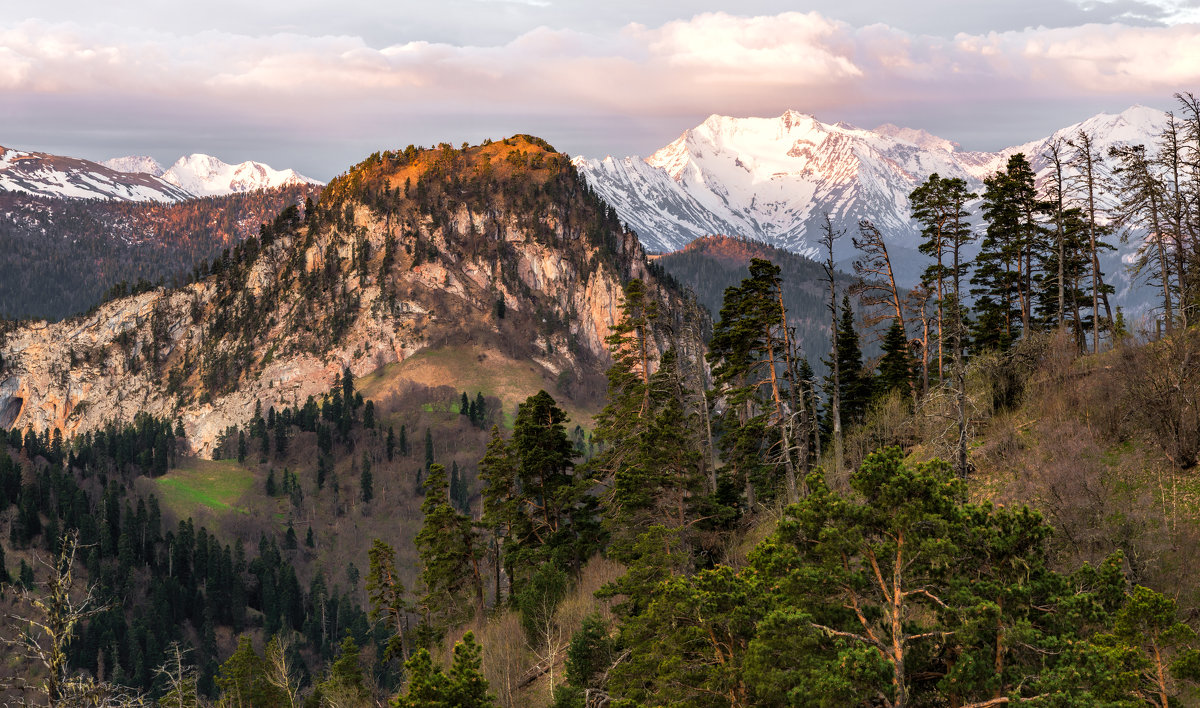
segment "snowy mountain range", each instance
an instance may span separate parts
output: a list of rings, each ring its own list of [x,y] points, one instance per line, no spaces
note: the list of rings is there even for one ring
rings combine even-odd
[[[252,161],[231,165],[209,155],[195,154],[181,158],[167,170],[151,157],[131,156],[112,159],[99,163],[77,158],[0,147],[0,190],[40,196],[110,200],[175,202],[197,197],[213,196],[300,184],[322,184],[291,169],[277,170],[265,164]]]
[[[983,193],[983,178],[1003,168],[1011,155],[1024,152],[1042,178],[1049,172],[1043,153],[1052,140],[1074,138],[1081,129],[1093,134],[1096,147],[1105,153],[1111,145],[1154,142],[1166,119],[1165,112],[1137,105],[1116,115],[1101,114],[1036,140],[994,152],[963,151],[957,144],[924,131],[885,125],[868,131],[845,123],[826,124],[809,115],[789,110],[777,118],[737,118],[714,115],[647,158],[575,158],[573,162],[595,190],[618,211],[649,250],[674,251],[702,235],[719,234],[745,236],[812,257],[817,256],[817,241],[826,212],[837,227],[856,235],[858,219],[869,217],[894,244],[896,265],[903,279],[912,283],[922,262],[916,252],[918,231],[909,218],[908,194],[932,173],[965,179],[973,192]],[[850,238],[842,239],[838,257],[844,259],[850,255]]]
[[[113,169],[134,173],[143,173],[155,176],[196,196],[213,196],[300,184],[322,184],[317,181],[299,174],[293,169],[277,170],[263,163],[251,161],[230,165],[213,156],[202,154],[194,154],[182,157],[166,170],[153,158],[145,156],[129,156],[107,160],[102,164]]]
[[[40,196],[131,201],[154,201],[173,202],[191,198],[191,194],[178,186],[165,181],[151,174],[123,172],[91,161],[36,152],[29,152],[0,147],[0,192],[16,192]]]

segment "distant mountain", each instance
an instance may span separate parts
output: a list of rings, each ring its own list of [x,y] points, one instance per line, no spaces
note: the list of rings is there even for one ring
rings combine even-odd
[[[142,156],[129,156],[108,160],[104,164],[116,169],[149,174],[160,177],[164,181],[181,188],[195,196],[214,196],[287,186],[308,184],[321,185],[319,181],[301,175],[292,169],[277,170],[263,163],[252,161],[247,161],[234,165],[228,164],[213,156],[198,153],[182,157],[166,170],[153,158]]]
[[[870,131],[844,123],[826,124],[809,115],[789,110],[777,118],[737,118],[715,115],[649,157],[591,159],[578,156],[573,162],[595,190],[618,211],[619,216],[635,230],[649,251],[677,250],[697,237],[713,234],[732,234],[758,240],[801,254],[813,255],[824,214],[829,213],[835,226],[856,234],[858,219],[871,218],[893,244],[893,254],[902,279],[912,283],[923,264],[915,250],[919,234],[909,218],[908,194],[932,173],[965,179],[974,192],[982,192],[982,179],[1002,168],[1013,153],[1024,152],[1044,177],[1047,167],[1041,155],[1050,140],[1074,136],[1081,128],[1094,134],[1099,150],[1122,144],[1151,142],[1166,121],[1164,112],[1136,105],[1116,115],[1101,114],[1040,139],[995,152],[963,151],[957,144],[923,131],[886,124]],[[849,237],[841,241],[838,258],[848,259],[851,244]]]
[[[103,165],[119,172],[136,173],[144,173],[159,177],[166,171],[153,157],[145,156],[128,156],[102,161]]]
[[[47,197],[128,201],[156,201],[171,202],[192,198],[192,194],[177,185],[151,174],[119,171],[105,165],[78,158],[66,157],[37,152],[29,152],[0,147],[0,192],[12,192]]]
[[[198,197],[216,196],[297,185],[322,185],[319,181],[304,176],[291,169],[277,170],[263,163],[252,161],[231,165],[209,155],[197,154],[182,157],[166,170],[154,158],[146,156],[130,156],[115,158],[99,163],[83,159],[0,147],[0,191],[61,198],[175,202]]]

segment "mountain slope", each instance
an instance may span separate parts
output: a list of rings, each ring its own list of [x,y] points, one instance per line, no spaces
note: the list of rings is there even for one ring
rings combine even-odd
[[[18,193],[0,193],[0,316],[15,318],[43,318],[56,320],[88,310],[99,303],[105,293],[122,282],[173,280],[186,275],[198,262],[207,262],[228,248],[258,233],[260,225],[289,205],[303,204],[307,197],[317,198],[321,187],[302,185],[176,202],[132,202],[111,200],[41,197]]]
[[[197,153],[183,157],[165,171],[155,159],[145,156],[129,156],[112,159],[99,163],[77,158],[0,147],[0,192],[12,192],[39,196],[84,199],[175,202],[197,197],[213,196],[298,185],[322,185],[319,181],[304,176],[291,169],[277,170],[263,163],[250,161],[231,166],[212,156]]]
[[[689,317],[683,295],[654,275],[634,234],[620,230],[614,212],[592,195],[566,159],[540,140],[523,136],[458,152],[449,148],[375,155],[332,182],[311,214],[289,207],[264,231],[214,261],[206,276],[181,289],[152,291],[107,303],[88,316],[51,325],[37,323],[12,331],[0,349],[0,427],[60,428],[67,435],[94,428],[109,420],[131,420],[138,411],[182,420],[193,449],[208,454],[228,425],[244,423],[257,404],[292,403],[324,392],[345,366],[359,376],[422,352],[467,345],[513,361],[529,361],[550,380],[580,399],[599,398],[608,361],[604,340],[620,309],[622,282],[638,276],[677,318]],[[684,356],[696,361],[701,344],[679,335]],[[675,320],[674,332],[700,331]]]
[[[1047,166],[1041,156],[1051,139],[1072,137],[1081,129],[1094,133],[1101,152],[1114,145],[1148,142],[1158,134],[1166,114],[1138,105],[1117,115],[1102,114],[1063,129],[1046,138],[994,152],[964,152],[956,144],[921,131],[889,125],[867,131],[844,123],[830,124],[791,110],[776,118],[733,118],[715,115],[647,158],[575,158],[575,163],[591,185],[639,235],[646,247],[654,251],[674,251],[700,236],[715,234],[741,235],[805,255],[813,255],[824,214],[828,213],[836,226],[855,234],[859,218],[871,218],[892,243],[898,272],[911,283],[921,264],[916,252],[917,231],[909,219],[908,194],[932,173],[965,179],[973,191],[982,192],[982,179],[1002,168],[1010,155],[1023,151],[1045,177]],[[849,239],[843,239],[838,257],[849,255]]]
[[[197,196],[210,196],[251,191],[261,189],[306,184],[322,184],[316,180],[303,176],[291,169],[276,170],[260,162],[247,161],[232,166],[212,156],[201,154],[193,154],[181,158],[162,174],[162,179],[178,186]]]
[[[101,164],[81,159],[36,152],[28,152],[0,147],[0,192],[16,192],[42,196],[129,201],[177,201],[189,198],[191,194],[178,186],[150,174],[121,172]]]

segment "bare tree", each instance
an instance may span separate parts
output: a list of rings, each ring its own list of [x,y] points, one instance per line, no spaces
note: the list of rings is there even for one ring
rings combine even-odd
[[[931,315],[928,309],[929,303],[935,293],[932,288],[925,284],[918,284],[909,291],[907,298],[909,311],[915,313],[921,324],[921,337],[912,341],[909,348],[920,347],[921,377],[919,395],[923,397],[929,390],[929,354]]]
[[[884,306],[885,310],[891,308],[891,315],[900,326],[906,337],[908,331],[901,297],[886,244],[879,230],[870,220],[862,219],[859,223],[860,236],[852,238],[855,248],[862,252],[862,257],[854,261],[853,267],[858,278],[852,289],[860,297],[860,303],[866,306]],[[886,314],[878,313],[864,316],[864,325],[872,327],[890,317]],[[915,406],[917,399],[916,383],[910,381],[910,389]]]
[[[1164,233],[1164,188],[1161,178],[1155,172],[1153,163],[1148,159],[1144,145],[1112,148],[1110,154],[1120,162],[1116,172],[1120,179],[1121,207],[1117,215],[1119,222],[1127,228],[1141,228],[1147,230],[1147,237],[1139,248],[1135,272],[1141,272],[1157,259],[1158,275],[1163,294],[1163,306],[1166,331],[1170,334],[1174,325],[1174,314],[1171,283],[1173,270],[1168,260],[1167,249],[1167,237]]]
[[[852,238],[855,248],[862,252],[862,257],[853,261],[853,268],[858,278],[851,290],[860,296],[860,303],[866,306],[883,306],[891,308],[892,315],[880,314],[864,316],[864,321],[867,326],[872,326],[891,317],[895,318],[904,329],[905,320],[903,307],[886,244],[878,228],[868,219],[859,220],[859,237]]]
[[[46,678],[39,687],[23,685],[16,687],[23,691],[33,687],[43,695],[47,706],[112,706],[141,704],[142,698],[122,688],[103,683],[86,676],[71,676],[68,671],[67,650],[80,623],[106,609],[96,600],[96,585],[77,590],[74,581],[74,564],[78,546],[78,529],[63,534],[59,556],[52,563],[37,557],[38,562],[49,571],[49,578],[41,584],[45,590],[39,593],[26,589],[19,594],[20,603],[28,608],[27,615],[8,613],[7,618],[23,628],[19,638],[3,639],[4,643],[26,658],[42,665],[46,671]],[[22,696],[21,703],[28,704]]]
[[[1107,322],[1113,321],[1098,259],[1098,247],[1102,205],[1099,200],[1099,195],[1108,180],[1103,158],[1096,147],[1092,136],[1081,129],[1074,139],[1068,141],[1068,145],[1073,151],[1068,163],[1077,171],[1074,188],[1082,193],[1088,230],[1092,272],[1093,350],[1098,352],[1100,348],[1100,301],[1103,300]]]
[[[1167,122],[1160,136],[1160,148],[1155,156],[1156,167],[1160,170],[1163,184],[1163,227],[1166,232],[1162,237],[1169,244],[1179,292],[1178,309],[1181,328],[1189,325],[1188,309],[1193,300],[1187,270],[1187,251],[1185,244],[1186,201],[1183,182],[1185,166],[1182,159],[1183,126],[1172,113],[1167,113]]]
[[[1065,170],[1067,162],[1064,142],[1060,139],[1054,139],[1041,155],[1050,162],[1052,172],[1046,186],[1050,203],[1053,208],[1053,218],[1055,227],[1057,254],[1057,293],[1058,327],[1063,327],[1065,312],[1065,285],[1064,281],[1065,243],[1066,236],[1064,219],[1066,204],[1066,193]]]
[[[278,633],[268,643],[266,647],[266,681],[287,697],[289,708],[295,708],[299,703],[299,682],[296,676],[296,667],[290,662],[288,655],[291,645],[291,640]],[[182,705],[178,708],[187,708]]]
[[[167,689],[158,704],[164,708],[196,708],[199,704],[196,673],[194,667],[185,663],[184,658],[188,651],[181,648],[178,642],[172,642],[166,651],[167,659],[156,668],[156,674]]]
[[[831,319],[831,409],[835,469],[841,471],[843,464],[843,437],[840,412],[840,384],[837,351],[838,337],[837,308],[834,251],[835,240],[844,235],[844,231],[834,229],[830,216],[826,212],[819,242],[826,251],[826,259],[822,264],[825,275],[825,280],[828,284],[830,297],[828,305]]]

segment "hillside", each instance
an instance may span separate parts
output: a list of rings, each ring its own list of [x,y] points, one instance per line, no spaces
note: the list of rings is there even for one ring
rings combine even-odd
[[[257,404],[297,403],[324,391],[345,366],[360,376],[428,350],[461,345],[514,361],[531,361],[538,372],[580,401],[598,400],[608,359],[603,342],[618,311],[623,280],[642,276],[676,316],[684,317],[681,295],[658,285],[633,234],[619,230],[616,215],[588,191],[565,158],[535,138],[519,137],[458,151],[448,147],[377,154],[331,182],[312,213],[289,207],[257,236],[229,250],[199,272],[197,281],[178,289],[158,289],[106,303],[87,316],[53,324],[36,323],[13,330],[0,350],[0,407],[3,427],[57,428],[70,436],[112,420],[131,420],[138,411],[182,421],[194,452],[209,455],[222,429],[245,420]]]
[[[624,282],[639,276],[664,316],[650,333],[655,353],[674,345],[695,366],[708,318],[647,261],[636,240],[584,186],[566,159],[537,138],[519,137],[460,150],[443,147],[379,153],[338,177],[308,211],[289,206],[257,233],[194,272],[191,283],[112,299],[88,314],[55,323],[8,324],[0,348],[0,428],[11,431],[0,444],[0,465],[17,464],[17,489],[0,469],[0,509],[21,498],[78,498],[83,506],[152,508],[150,518],[119,514],[101,530],[85,526],[82,542],[102,546],[89,577],[116,608],[88,626],[72,653],[71,664],[141,691],[157,691],[152,672],[171,640],[193,648],[203,694],[215,695],[214,677],[243,632],[261,642],[282,626],[297,629],[299,665],[321,672],[348,631],[380,672],[372,680],[397,688],[397,666],[380,657],[387,638],[366,622],[365,577],[373,538],[396,548],[396,579],[417,588],[420,568],[413,539],[421,527],[423,483],[433,464],[444,465],[457,508],[480,508],[479,463],[493,427],[513,429],[518,404],[544,388],[565,408],[571,450],[591,454],[591,417],[602,405],[610,357],[604,341],[620,312]],[[24,506],[26,516],[0,520],[14,577],[52,537],[19,522],[31,514],[77,529],[79,518],[40,500]],[[177,597],[197,598],[159,607],[148,620],[135,607],[134,596]],[[145,541],[119,561],[113,550],[135,527]],[[180,554],[199,559],[208,547],[218,553],[212,565],[180,566]],[[221,567],[221,547],[234,549],[231,567]],[[30,671],[29,663],[14,663],[0,674]],[[24,446],[21,430],[43,430]],[[114,661],[129,672],[105,675]],[[0,625],[0,639],[11,637],[10,625]]]
[[[258,233],[260,225],[273,219],[283,208],[319,196],[320,186],[295,186],[170,203],[43,197],[0,191],[0,314],[9,318],[57,320],[87,311],[123,281],[128,289],[184,280],[197,263],[209,262],[223,251]]]

